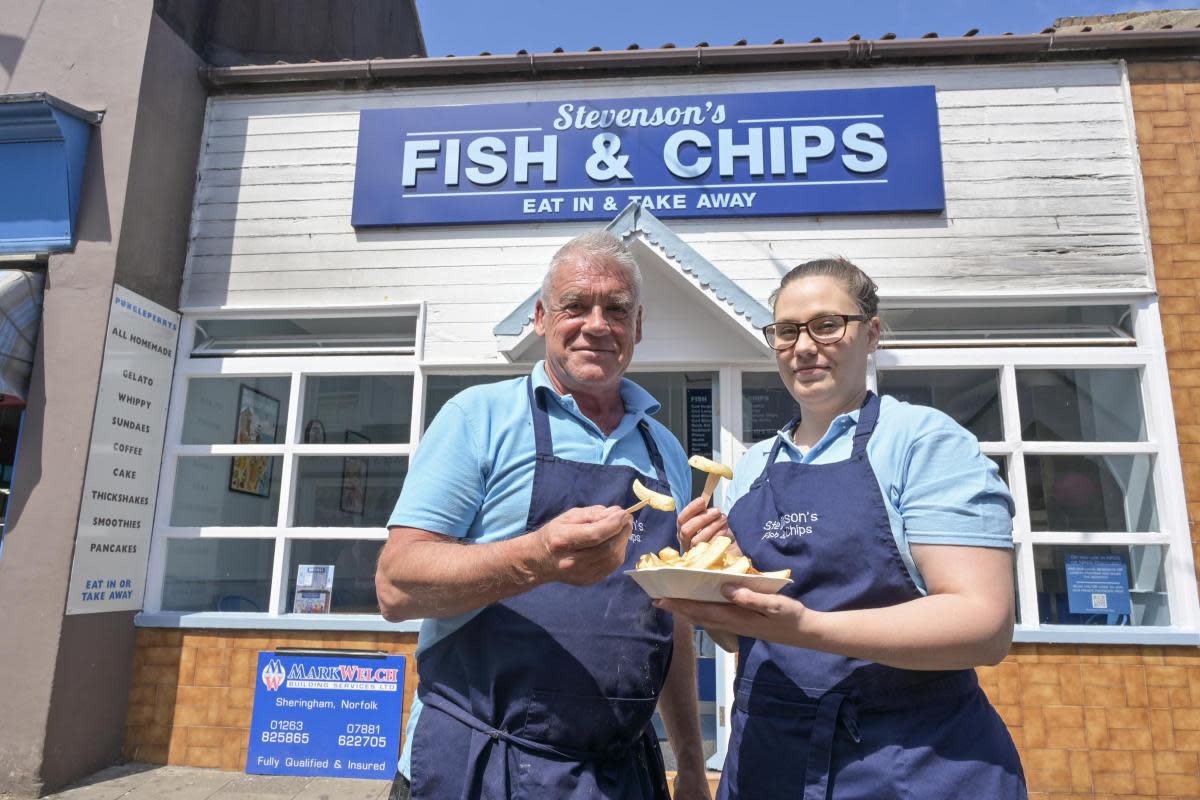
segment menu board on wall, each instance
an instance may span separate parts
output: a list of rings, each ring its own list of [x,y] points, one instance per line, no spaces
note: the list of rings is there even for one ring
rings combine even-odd
[[[178,332],[179,315],[115,284],[111,305],[78,524],[67,606],[67,614],[139,610],[142,604],[169,396]]]
[[[713,423],[712,392],[711,388],[687,388],[687,454],[692,455],[700,455],[711,459],[713,451]]]

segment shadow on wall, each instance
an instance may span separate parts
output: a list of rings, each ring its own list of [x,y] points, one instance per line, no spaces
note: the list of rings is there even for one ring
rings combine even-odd
[[[112,242],[112,235],[103,154],[103,125],[94,127],[89,143],[77,225],[77,242]]]

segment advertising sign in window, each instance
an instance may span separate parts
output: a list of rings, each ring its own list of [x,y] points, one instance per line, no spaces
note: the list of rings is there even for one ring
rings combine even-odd
[[[247,773],[262,774],[341,777],[390,780],[395,776],[400,740],[405,657],[399,656],[368,656],[330,652],[309,652],[293,654],[260,651],[246,766]]]
[[[609,219],[635,200],[661,218],[940,211],[945,207],[936,95],[932,85],[840,90],[577,100],[483,105],[371,109],[361,110],[352,218],[355,227],[379,226]]]

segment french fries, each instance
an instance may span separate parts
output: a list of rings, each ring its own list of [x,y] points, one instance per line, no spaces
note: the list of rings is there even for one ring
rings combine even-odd
[[[683,554],[670,547],[664,548],[656,554],[648,553],[641,556],[634,567],[639,570],[666,567],[678,567],[705,570],[730,574],[761,575],[785,579],[790,578],[790,569],[779,570],[765,573],[757,570],[745,556],[738,555],[730,551],[732,541],[729,537],[717,536],[711,540],[699,543]]]
[[[652,491],[641,483],[639,479],[633,479],[632,490],[639,502],[626,509],[626,513],[633,513],[647,505],[656,510],[669,512],[675,510],[676,504],[673,496]]]

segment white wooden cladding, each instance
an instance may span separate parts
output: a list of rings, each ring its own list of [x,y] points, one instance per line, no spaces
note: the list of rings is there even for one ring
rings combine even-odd
[[[878,280],[885,295],[1029,294],[1041,291],[1149,290],[1152,284],[1132,122],[1120,63],[933,68],[692,77],[528,83],[213,99],[209,106],[182,302],[185,309],[362,306],[428,302],[425,357],[431,361],[482,362],[498,359],[491,328],[537,286],[549,257],[563,241],[591,226],[585,223],[426,227],[355,231],[350,224],[358,114],[364,108],[934,84],[937,88],[947,203],[945,214],[875,215],[666,221],[673,231],[754,296],[765,300],[783,270],[808,258],[839,254],[854,260]],[[672,312],[646,328],[655,351],[667,352],[688,336],[687,315]]]

